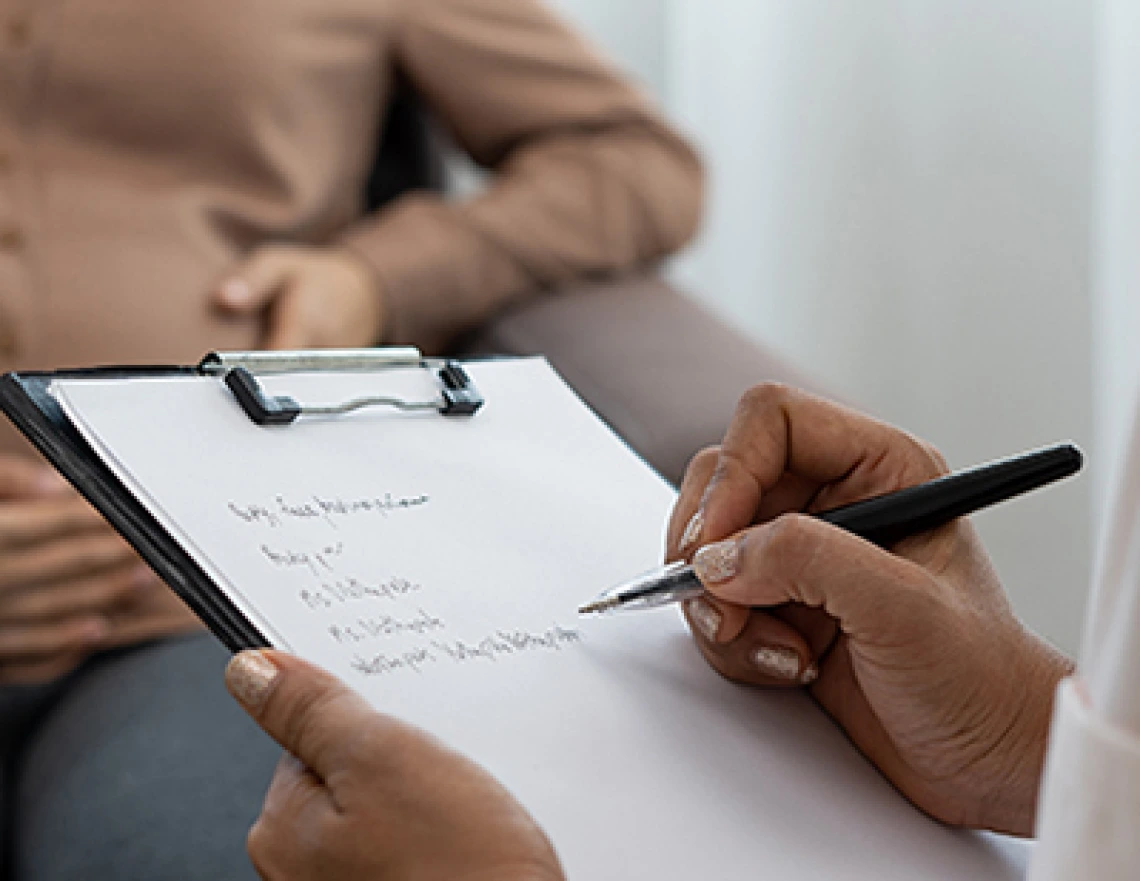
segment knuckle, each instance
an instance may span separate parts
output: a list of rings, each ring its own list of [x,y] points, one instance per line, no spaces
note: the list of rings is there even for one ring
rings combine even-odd
[[[745,415],[761,412],[781,404],[788,399],[791,393],[791,388],[783,383],[768,381],[752,387],[742,395],[738,408],[738,413]]]
[[[772,553],[794,553],[802,549],[810,531],[813,518],[807,515],[793,512],[789,512],[778,517],[769,524],[765,532],[766,541],[765,551]]]
[[[792,577],[808,563],[814,554],[819,535],[820,521],[808,515],[797,513],[786,513],[770,522],[761,533],[763,538],[758,557],[765,565]]]
[[[350,694],[341,686],[323,682],[310,687],[292,688],[287,680],[280,684],[286,687],[273,688],[262,712],[279,720],[285,742],[296,746],[297,754],[306,755],[328,739],[326,734],[343,717]]]
[[[332,698],[324,688],[298,688],[286,679],[271,691],[263,707],[263,714],[268,717],[278,717],[282,720],[281,729],[287,743],[296,744],[311,739]]]
[[[926,441],[920,441],[921,445],[925,454],[930,461],[934,472],[939,475],[949,473],[950,469],[947,460],[939,449],[931,443]]]
[[[697,452],[692,458],[689,465],[689,471],[696,473],[708,473],[715,467],[720,458],[721,450],[720,446],[706,446]]]
[[[917,472],[914,476],[919,479],[929,479],[946,474],[950,470],[947,461],[940,451],[931,443],[917,436],[905,431],[899,431],[905,440],[912,461]]]

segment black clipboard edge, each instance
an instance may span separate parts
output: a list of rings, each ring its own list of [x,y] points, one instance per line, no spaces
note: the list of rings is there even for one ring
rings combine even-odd
[[[47,392],[51,382],[58,379],[121,379],[180,375],[201,376],[199,369],[187,367],[110,367],[51,372],[7,373],[0,377],[0,409],[44,456],[124,538],[227,648],[234,652],[249,648],[267,647],[271,644],[106,466],[67,419],[55,399]]]

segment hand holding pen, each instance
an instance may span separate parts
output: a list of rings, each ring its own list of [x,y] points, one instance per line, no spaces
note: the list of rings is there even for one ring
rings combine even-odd
[[[669,557],[691,559],[708,593],[686,603],[685,612],[702,655],[717,671],[735,682],[764,686],[809,684],[810,693],[877,767],[920,808],[947,822],[1029,834],[1054,687],[1072,665],[1017,620],[972,525],[964,517],[898,542],[889,551],[806,513],[821,512],[934,480],[948,471],[934,448],[893,427],[802,392],[778,386],[760,386],[743,398],[722,446],[699,455],[690,466],[668,528]]]
[[[889,550],[900,541],[943,526],[954,520],[1076,474],[1083,466],[1083,455],[1073,444],[1062,443],[1017,455],[824,510],[807,509],[812,517]],[[721,541],[698,549],[691,564],[679,559],[613,587],[579,609],[580,614],[591,615],[647,609],[700,598],[707,592],[705,582],[718,583],[736,575],[741,541]],[[717,459],[716,471],[700,482],[705,487],[701,507],[688,519],[677,543],[678,554],[690,553],[706,532],[705,511],[708,498],[728,472],[724,462],[732,463],[733,454],[708,450],[695,459],[685,484],[690,487],[711,461]],[[802,685],[810,684],[818,674],[818,666],[787,646],[762,651],[753,661],[766,664],[775,678]],[[690,612],[715,642],[723,615],[709,603],[690,603]],[[678,521],[674,515],[671,533],[675,537]],[[683,488],[678,509],[682,509],[686,493]],[[756,394],[774,394],[768,388]]]
[[[1081,452],[1073,444],[1061,443],[935,478],[929,481],[812,514],[816,518],[888,550],[902,540],[942,526],[950,522],[1078,473],[1084,461]],[[706,592],[702,577],[715,577],[723,563],[717,555],[723,546],[715,545],[698,553],[692,565],[678,560],[610,588],[599,597],[579,608],[580,614],[586,615],[654,608],[699,597]],[[691,518],[682,537],[682,551],[689,535],[696,539],[704,520],[700,511]]]

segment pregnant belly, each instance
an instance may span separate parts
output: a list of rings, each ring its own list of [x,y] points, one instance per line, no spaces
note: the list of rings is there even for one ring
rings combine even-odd
[[[109,363],[191,363],[211,349],[247,349],[257,345],[260,333],[260,320],[234,317],[216,309],[210,298],[225,270],[205,265],[200,255],[170,246],[129,253],[91,273],[55,273],[48,285],[48,299],[36,320],[39,344],[27,355],[41,366],[54,368]]]
[[[35,274],[42,283],[32,290],[20,322],[17,352],[0,369],[41,370],[105,365],[194,363],[210,350],[242,350],[257,347],[262,326],[259,319],[235,318],[216,309],[211,302],[212,291],[231,259],[204,260],[201,253],[169,242],[161,245],[151,242],[149,247],[124,245],[118,253],[99,246],[95,254],[79,244]],[[31,452],[8,421],[0,417],[0,452]]]

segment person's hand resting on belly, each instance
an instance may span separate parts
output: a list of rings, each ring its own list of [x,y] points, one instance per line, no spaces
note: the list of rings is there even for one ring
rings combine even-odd
[[[87,502],[47,466],[13,454],[0,455],[0,684],[32,684],[50,681],[71,671],[94,651],[197,627],[196,619]]]
[[[383,307],[378,283],[368,266],[350,252],[342,249],[287,245],[266,245],[253,252],[218,288],[214,301],[224,310],[236,314],[264,314],[265,326],[261,346],[267,349],[348,348],[374,345],[381,339],[383,327]]]

